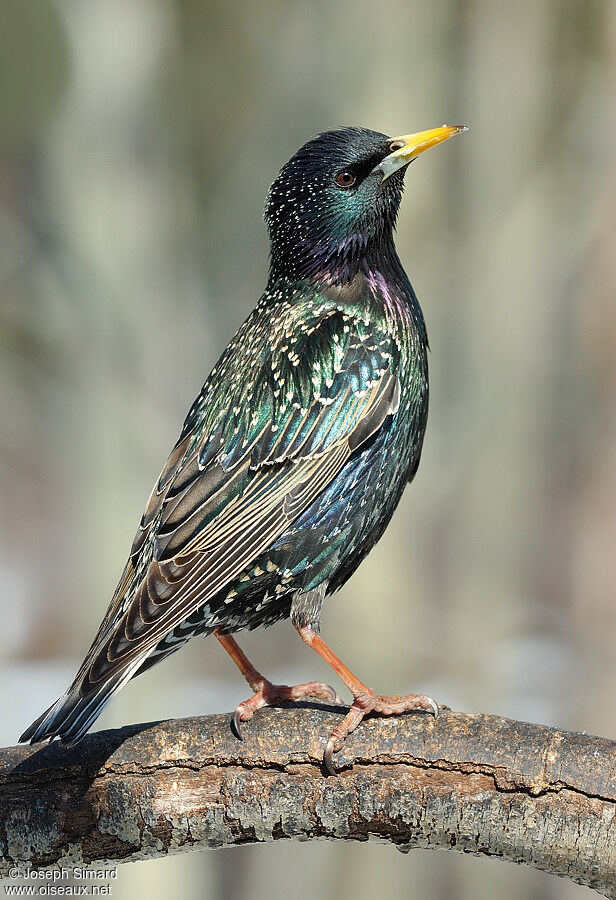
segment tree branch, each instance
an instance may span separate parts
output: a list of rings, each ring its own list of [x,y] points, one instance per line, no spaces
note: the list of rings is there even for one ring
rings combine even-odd
[[[483,715],[466,715],[444,710],[437,720],[419,715],[366,721],[349,737],[338,759],[340,777],[325,777],[321,764],[323,745],[341,714],[309,705],[303,708],[262,710],[247,726],[243,744],[230,734],[229,717],[221,715],[128,727],[89,735],[75,748],[23,746],[0,750],[0,869],[5,872],[14,864],[36,867],[144,859],[184,850],[290,838],[385,839],[404,851],[415,847],[455,849],[526,864],[591,887],[611,898],[616,898],[616,741]]]

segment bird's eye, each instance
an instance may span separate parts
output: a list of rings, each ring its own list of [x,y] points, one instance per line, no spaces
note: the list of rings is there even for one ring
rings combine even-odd
[[[339,173],[336,177],[336,181],[339,186],[346,188],[350,187],[354,184],[356,180],[356,176],[351,172],[346,170]]]
[[[392,153],[400,149],[404,146],[405,142],[402,140],[398,140],[392,142],[389,149]]]

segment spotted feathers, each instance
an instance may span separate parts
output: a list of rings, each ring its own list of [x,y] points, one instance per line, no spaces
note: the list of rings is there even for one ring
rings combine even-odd
[[[266,211],[272,247],[272,264],[266,292],[218,361],[188,413],[183,429],[152,491],[110,606],[71,688],[24,733],[22,741],[58,736],[67,744],[79,740],[111,697],[127,680],[174,652],[193,636],[218,630],[224,634],[269,625],[290,615],[317,628],[322,601],[351,575],[382,533],[419,461],[427,413],[427,341],[420,308],[393,247],[392,230],[401,194],[403,172],[386,180],[382,191],[368,173],[389,148],[389,139],[376,133],[349,129],[318,137],[295,156],[272,186]],[[358,189],[345,198],[331,185],[336,170],[356,157]]]

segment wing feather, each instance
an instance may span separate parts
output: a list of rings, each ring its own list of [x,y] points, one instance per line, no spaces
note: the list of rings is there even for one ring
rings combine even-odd
[[[399,381],[390,367],[393,343],[370,334],[364,322],[349,326],[348,319],[335,312],[302,332],[302,352],[282,352],[261,364],[259,385],[246,409],[234,407],[225,427],[217,420],[210,429],[199,416],[198,406],[192,409],[183,432],[152,493],[116,594],[79,674],[82,694],[96,693],[103,682],[134,671],[165,638],[199,609],[203,610],[290,526],[341,470],[353,452],[379,428],[398,403]],[[212,622],[223,614],[213,609]]]

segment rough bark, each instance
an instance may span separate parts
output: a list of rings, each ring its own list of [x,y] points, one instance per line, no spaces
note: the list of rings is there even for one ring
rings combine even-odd
[[[325,740],[341,714],[321,707],[262,710],[247,727],[243,744],[231,735],[228,715],[147,724],[91,734],[75,748],[23,746],[0,750],[0,844],[2,871],[16,864],[38,867],[141,859],[185,850],[282,839],[387,840],[404,852],[416,847],[452,849],[502,858],[566,877],[616,899],[616,741],[483,715],[466,715],[444,710],[437,720],[419,715],[365,721],[351,737],[338,757],[339,777],[326,777],[320,764]]]

